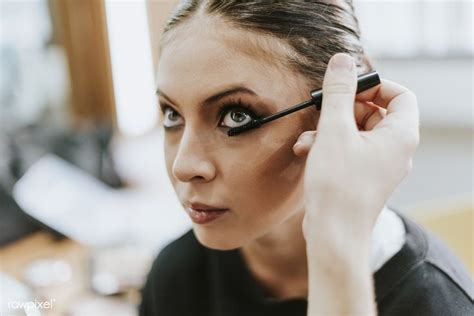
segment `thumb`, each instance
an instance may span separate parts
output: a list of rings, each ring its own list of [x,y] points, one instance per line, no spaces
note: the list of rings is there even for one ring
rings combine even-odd
[[[339,53],[332,56],[327,67],[323,83],[323,95],[320,119],[318,125],[318,131],[323,133],[336,131],[342,131],[354,132],[358,131],[354,116],[354,108],[355,96],[357,85],[357,76],[356,71],[352,57],[344,53]]]

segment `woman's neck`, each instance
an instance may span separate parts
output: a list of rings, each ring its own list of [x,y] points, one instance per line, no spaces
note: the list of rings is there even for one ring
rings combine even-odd
[[[306,245],[302,229],[302,222],[304,215],[304,210],[301,210],[277,227],[271,232],[255,240],[241,248],[241,252],[245,262],[253,276],[262,287],[269,292],[272,297],[280,299],[301,298],[307,298],[308,280]]]

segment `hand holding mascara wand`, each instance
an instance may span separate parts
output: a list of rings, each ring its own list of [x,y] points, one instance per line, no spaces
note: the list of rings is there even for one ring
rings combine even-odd
[[[360,84],[366,80],[357,76],[355,63],[352,57],[343,53],[339,53],[330,58],[323,82],[324,98],[321,102],[321,111],[316,131],[304,131],[293,146],[293,152],[300,158],[304,158],[304,215],[302,229],[306,243],[308,263],[308,315],[333,314],[342,314],[340,307],[331,303],[343,294],[355,298],[348,303],[356,314],[375,315],[375,298],[371,272],[369,268],[372,233],[377,219],[393,191],[410,170],[412,157],[417,146],[419,137],[419,118],[416,97],[410,90],[394,82],[382,80],[379,85],[360,94],[356,97],[356,93],[371,85]],[[363,123],[363,130],[359,129],[356,113],[359,104],[359,115],[365,109],[369,115]],[[335,272],[328,276],[328,267]]]
[[[228,136],[235,136],[246,131],[253,129],[258,128],[267,123],[313,105],[317,107],[315,108],[319,111],[321,110],[322,100],[322,89],[318,89],[310,92],[311,99],[281,111],[265,117],[259,119],[255,119],[248,123],[242,126],[232,128],[228,130]],[[369,73],[361,75],[358,78],[357,89],[356,94],[367,90],[381,83],[380,82],[379,74],[375,71]]]

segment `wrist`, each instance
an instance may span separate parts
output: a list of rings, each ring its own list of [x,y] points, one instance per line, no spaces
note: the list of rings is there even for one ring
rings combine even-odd
[[[329,235],[322,238],[318,237],[312,237],[309,242],[306,243],[306,247],[308,266],[316,266],[327,271],[334,271],[335,274],[347,271],[349,273],[353,271],[363,272],[369,269],[370,255],[370,242],[352,240],[345,238],[336,238],[330,239]]]
[[[374,298],[370,266],[370,245],[372,233],[372,226],[359,219],[349,218],[357,214],[352,207],[350,216],[341,216],[341,209],[334,211],[325,210],[324,214],[320,215],[315,212],[306,212],[303,224],[303,231],[305,236],[307,253],[309,290],[308,295],[308,315],[333,314],[341,315],[346,314],[375,315]],[[336,300],[345,304],[329,304]]]
[[[307,247],[315,249],[327,248],[329,250],[342,252],[349,247],[361,253],[368,252],[372,236],[373,225],[371,222],[353,218],[347,216],[319,215],[307,212],[303,221],[303,231]]]
[[[362,256],[357,257],[355,256],[342,255],[337,258],[333,257],[329,260],[321,259],[321,256],[308,256],[308,311],[312,311],[307,315],[375,315],[374,294],[370,268],[367,260]],[[335,305],[330,303],[336,301],[344,303]]]

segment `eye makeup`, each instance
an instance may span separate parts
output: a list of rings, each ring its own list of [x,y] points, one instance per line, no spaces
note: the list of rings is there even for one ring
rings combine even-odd
[[[218,125],[221,127],[233,127],[228,125],[222,125],[224,121],[228,114],[235,114],[230,117],[231,121],[235,123],[241,123],[244,119],[250,121],[256,119],[260,119],[264,115],[258,114],[258,110],[255,110],[254,106],[249,103],[245,102],[240,98],[236,100],[231,99],[222,103],[219,107],[219,121]]]
[[[259,119],[262,117],[271,113],[265,104],[257,102],[258,106],[253,104],[256,102],[250,102],[246,101],[241,97],[227,97],[226,100],[216,102],[217,104],[213,106],[216,110],[203,112],[207,117],[211,113],[216,113],[217,127],[230,128],[244,125],[252,120]],[[165,129],[170,130],[174,128],[179,127],[182,123],[171,126],[172,123],[183,119],[180,113],[175,108],[171,106],[165,101],[160,100],[159,105],[164,117],[163,125]],[[170,121],[170,125],[166,123]]]
[[[323,95],[322,94],[322,89],[310,91],[310,99],[302,103],[293,106],[289,108],[270,115],[262,118],[253,119],[248,123],[242,126],[235,127],[228,130],[228,136],[235,136],[246,131],[261,127],[262,125],[290,114],[310,106],[315,106],[318,111],[322,110],[321,109]],[[378,73],[375,71],[369,73],[358,76],[357,89],[356,94],[362,92],[380,84],[380,79]]]

